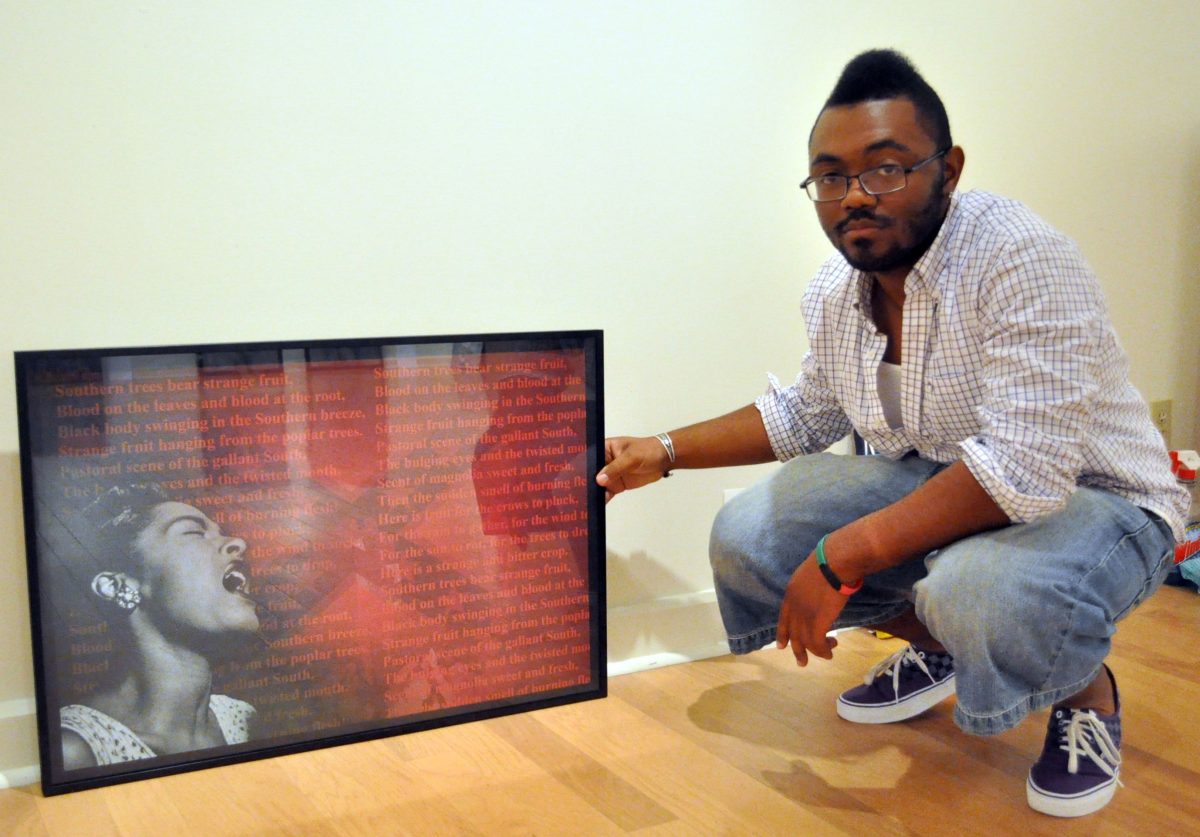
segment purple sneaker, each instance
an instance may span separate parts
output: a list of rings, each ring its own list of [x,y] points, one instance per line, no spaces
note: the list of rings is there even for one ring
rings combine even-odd
[[[1121,729],[1120,708],[1115,679],[1106,666],[1105,670],[1112,682],[1116,712],[1108,716],[1089,710],[1055,707],[1050,718],[1042,754],[1030,771],[1027,784],[1027,801],[1033,809],[1045,814],[1062,817],[1075,817],[1093,813],[1108,804],[1119,784]]]
[[[943,652],[919,651],[910,645],[873,667],[864,678],[864,684],[844,692],[837,701],[837,713],[842,718],[855,723],[889,723],[902,721],[916,716],[955,693],[953,657]]]

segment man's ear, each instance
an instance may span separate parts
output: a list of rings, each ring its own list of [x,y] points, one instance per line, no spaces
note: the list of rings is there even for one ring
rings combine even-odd
[[[965,162],[965,154],[961,146],[954,145],[944,156],[944,179],[943,194],[948,197],[957,187]]]

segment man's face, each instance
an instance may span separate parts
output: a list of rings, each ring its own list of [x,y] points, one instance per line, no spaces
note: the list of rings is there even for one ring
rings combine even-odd
[[[818,218],[828,238],[853,267],[866,272],[904,277],[933,241],[944,217],[961,167],[961,150],[955,148],[941,160],[934,160],[909,174],[906,189],[880,195],[868,195],[857,180],[851,181],[847,195],[840,200],[815,203]],[[908,168],[941,150],[917,120],[917,111],[909,99],[898,98],[825,109],[817,121],[810,142],[810,175],[833,173],[851,175],[889,163]]]

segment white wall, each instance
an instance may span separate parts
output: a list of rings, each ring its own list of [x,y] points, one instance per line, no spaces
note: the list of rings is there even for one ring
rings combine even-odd
[[[797,184],[804,175],[806,132],[844,61],[863,48],[892,45],[908,52],[943,96],[968,159],[965,182],[1022,199],[1078,240],[1100,275],[1139,387],[1146,397],[1175,399],[1175,446],[1196,446],[1200,302],[1194,289],[1200,253],[1200,100],[1195,97],[1200,3],[1172,2],[911,3],[886,10],[868,2],[426,2],[88,2],[9,0],[0,7],[0,350],[599,327],[606,331],[607,421],[610,432],[653,432],[741,406],[762,390],[767,369],[790,378],[804,349],[797,309],[804,282],[829,249]],[[724,488],[745,485],[758,470],[682,475],[610,505],[608,522],[613,661],[667,652],[704,653],[718,641],[706,557],[707,530]],[[20,778],[36,758],[12,363],[0,363],[0,565],[9,582],[0,593],[0,775]]]

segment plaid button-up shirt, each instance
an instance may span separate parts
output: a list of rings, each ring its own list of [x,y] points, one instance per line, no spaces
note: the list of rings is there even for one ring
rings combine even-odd
[[[937,238],[906,278],[902,341],[901,428],[889,428],[877,390],[877,373],[887,342],[870,317],[870,279],[836,254],[826,261],[805,292],[803,306],[810,347],[795,383],[784,388],[773,375],[767,392],[757,400],[775,454],[782,460],[824,449],[854,429],[879,453],[894,459],[913,451],[938,462],[962,461],[1013,522],[1026,522],[1060,509],[1078,484],[1110,490],[1163,517],[1180,540],[1190,500],[1171,475],[1165,446],[1142,399],[1129,382],[1127,360],[1110,323],[1099,284],[1073,243],[1019,203],[980,191],[956,194]]]

